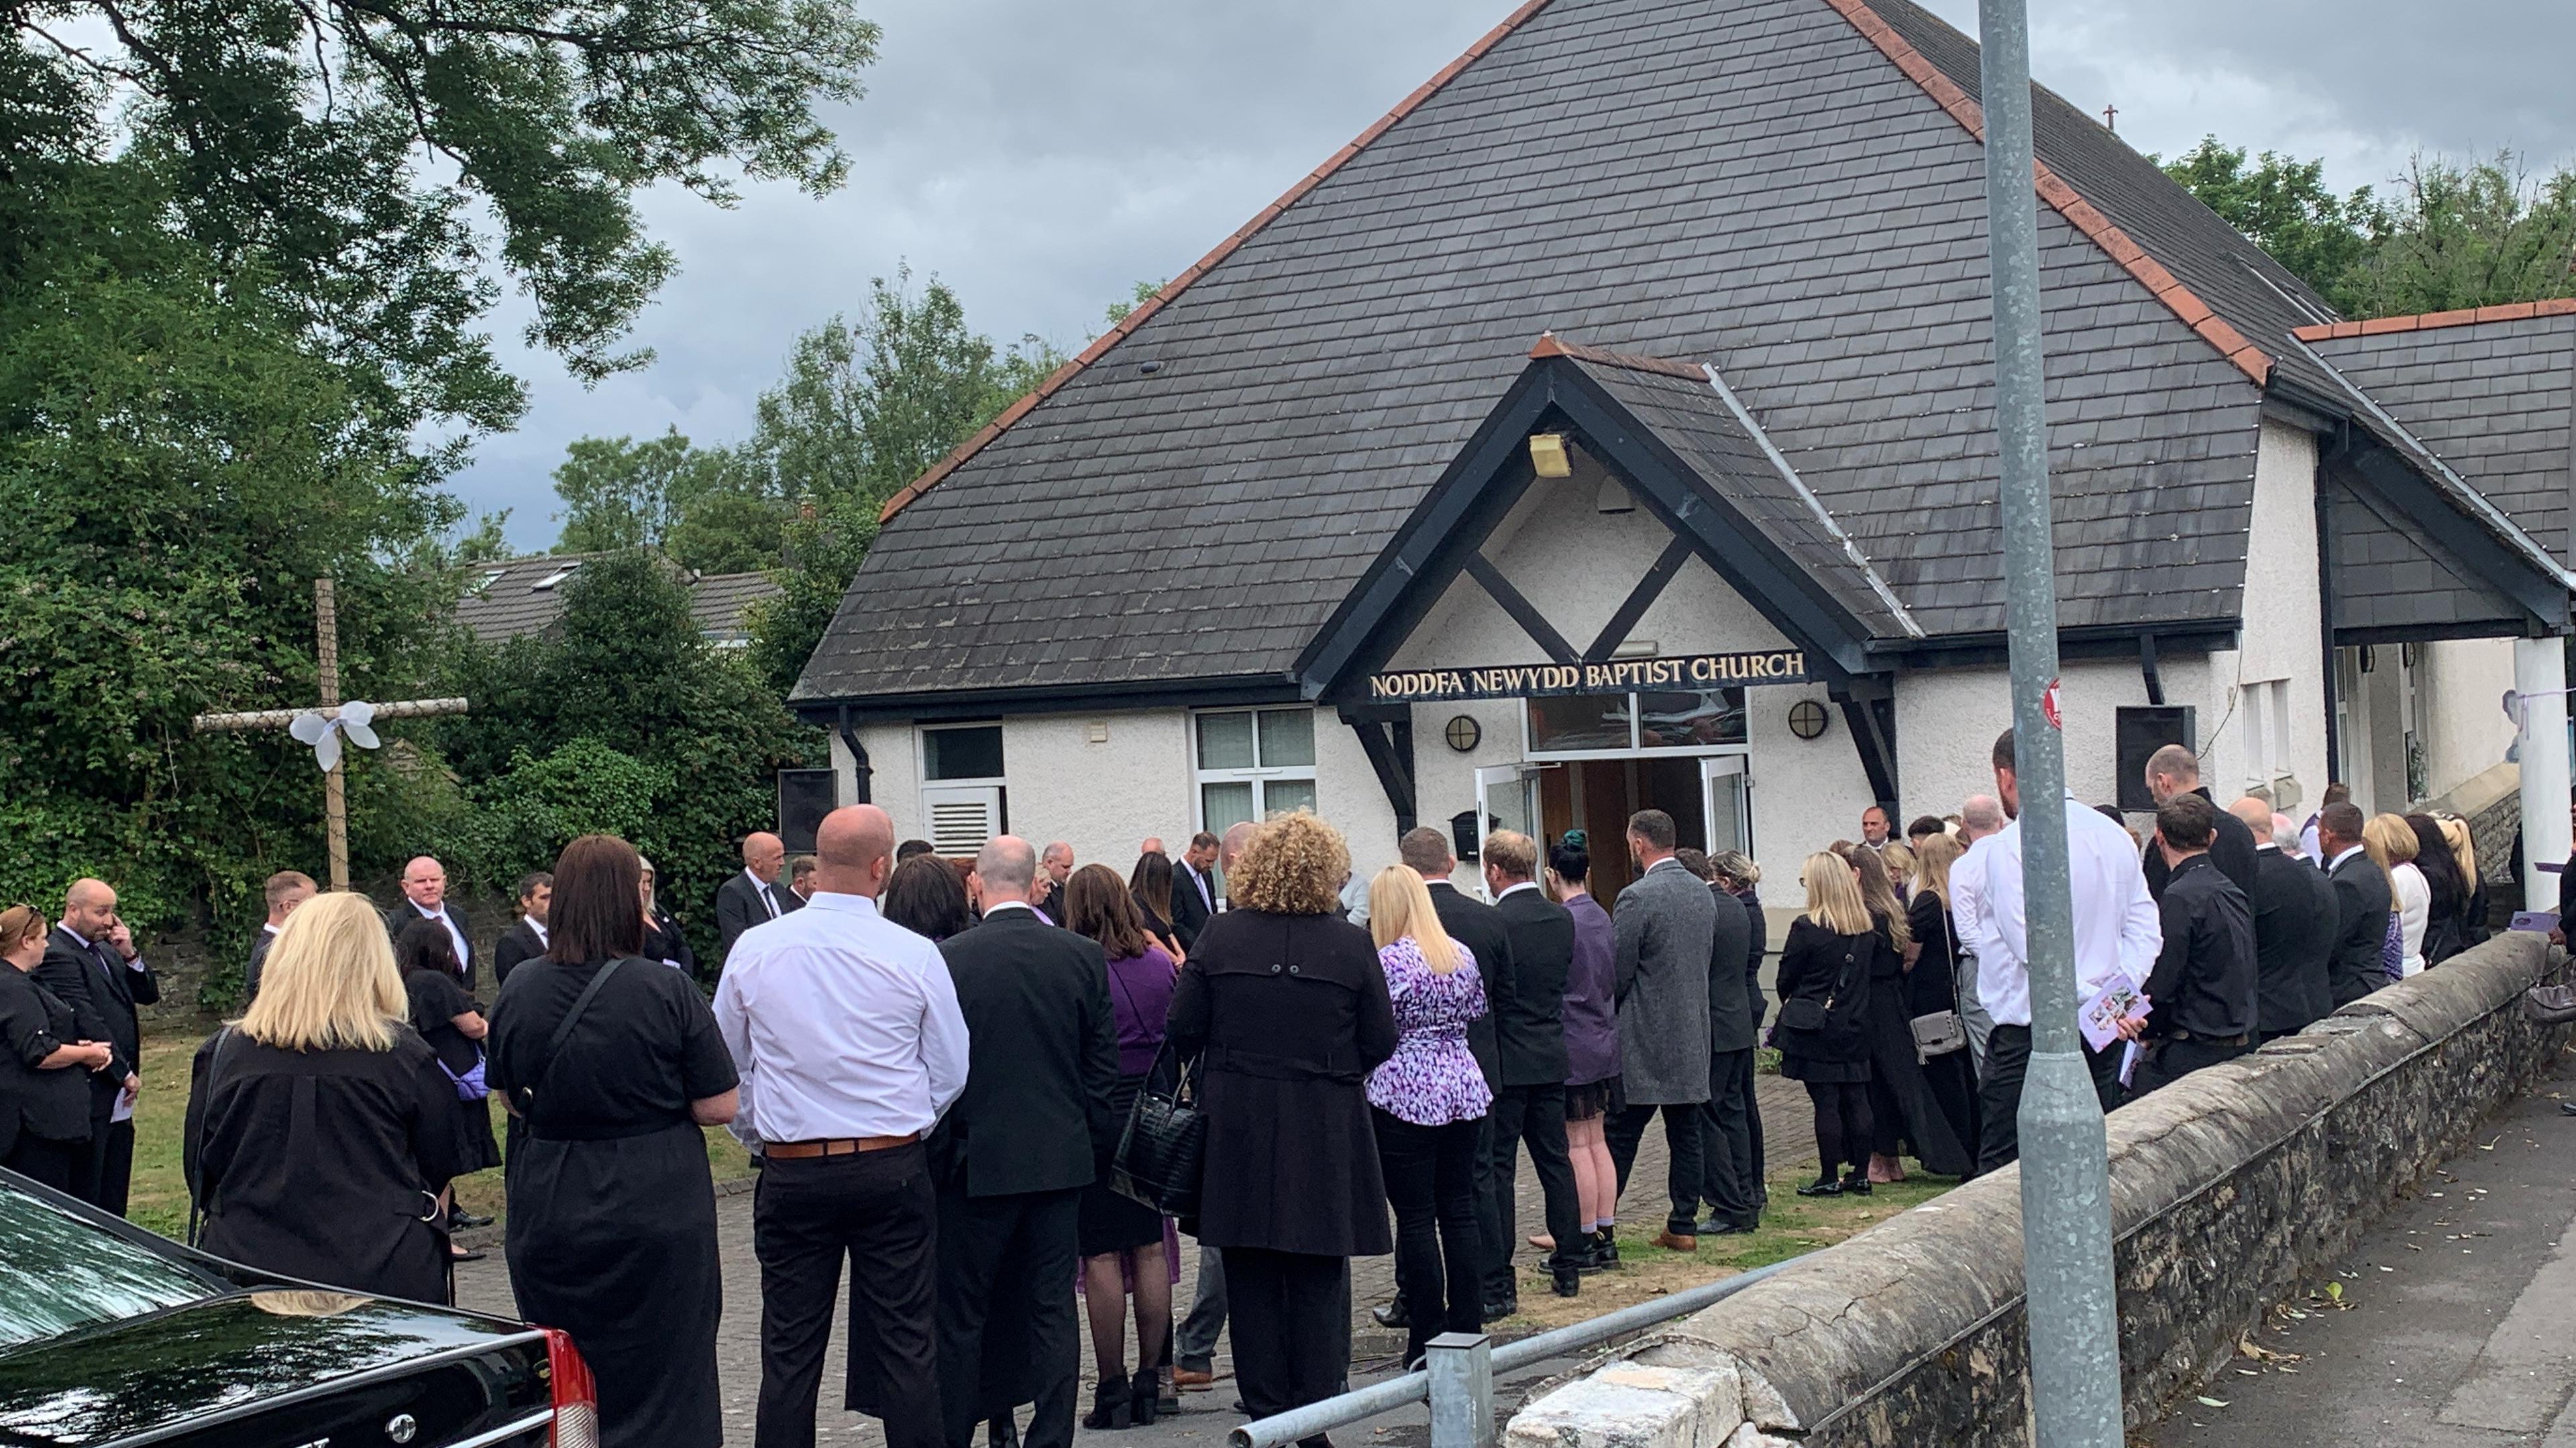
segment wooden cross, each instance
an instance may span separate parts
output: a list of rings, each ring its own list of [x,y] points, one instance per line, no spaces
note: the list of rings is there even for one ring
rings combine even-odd
[[[340,696],[334,580],[326,576],[315,580],[318,678],[321,700],[318,709],[287,709],[198,715],[192,723],[199,732],[241,732],[289,729],[300,715],[315,714],[325,720],[337,720],[343,701]],[[330,885],[335,889],[349,888],[345,778],[346,750],[326,773],[326,807]],[[465,714],[470,707],[464,697],[400,701],[373,705],[374,720]]]

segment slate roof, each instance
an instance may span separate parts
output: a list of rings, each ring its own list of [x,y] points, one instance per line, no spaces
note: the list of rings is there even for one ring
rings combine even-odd
[[[1563,345],[1557,350],[1579,368],[1802,569],[1874,637],[1898,641],[1923,634],[1855,544],[1836,525],[1800,479],[1732,409],[1711,378],[1692,369],[1657,366],[1646,360]]]
[[[466,592],[456,606],[455,619],[483,643],[497,643],[519,635],[541,632],[552,625],[562,611],[562,586],[581,565],[600,554],[552,554],[490,563],[473,568]],[[749,640],[743,612],[751,602],[776,595],[782,590],[764,573],[686,576],[692,615],[706,639],[721,645],[738,645]]]
[[[2522,531],[2561,560],[2572,557],[2568,528],[2571,489],[2576,489],[2576,437],[2570,434],[2576,412],[2576,301],[2491,308],[2433,318],[2392,318],[2313,329],[2304,339],[2323,359],[2364,391],[2454,471],[2505,512]]]
[[[902,495],[795,694],[804,702],[1280,679],[1521,368],[1528,338],[1549,329],[1627,351],[1710,361],[1929,634],[1990,633],[2002,624],[1982,146],[1921,62],[1973,93],[1974,46],[1898,0],[1882,23],[1852,0],[1541,0],[1333,160],[968,448]],[[2308,310],[2297,286],[2115,139],[2043,92],[2038,147],[2065,182],[2040,213],[2063,625],[2230,621],[2238,615],[2262,388]],[[2065,186],[2104,188],[2098,213]],[[2175,246],[2161,268],[2137,247]]]

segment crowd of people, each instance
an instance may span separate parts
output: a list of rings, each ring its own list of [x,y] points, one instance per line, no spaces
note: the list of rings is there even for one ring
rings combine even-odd
[[[1591,840],[1496,831],[1477,842],[1478,899],[1441,830],[1403,834],[1396,864],[1357,880],[1341,835],[1304,811],[1192,838],[1176,858],[1148,839],[1126,871],[1003,835],[965,861],[904,840],[872,805],[834,811],[805,859],[758,833],[716,898],[719,973],[711,1003],[642,856],[620,839],[587,835],[521,881],[489,977],[436,859],[411,860],[391,911],[288,871],[270,880],[243,1013],[196,1052],[184,1165],[209,1249],[293,1277],[434,1302],[449,1295],[456,1177],[506,1161],[506,1264],[521,1313],[571,1333],[597,1379],[604,1443],[720,1441],[715,1335],[723,1301],[704,1127],[727,1125],[758,1158],[752,1236],[763,1288],[757,1443],[811,1444],[834,1310],[848,1297],[847,1407],[882,1418],[894,1448],[1013,1440],[1016,1408],[1032,1404],[1031,1445],[1150,1422],[1213,1380],[1216,1336],[1229,1328],[1244,1410],[1265,1417],[1340,1391],[1351,1359],[1351,1257],[1394,1254],[1398,1298],[1373,1309],[1419,1359],[1431,1337],[1515,1313],[1523,1248],[1556,1294],[1619,1262],[1618,1205],[1656,1117],[1668,1152],[1659,1248],[1756,1230],[1768,1205],[1756,1047],[1810,1095],[1821,1171],[1801,1195],[1865,1194],[1906,1169],[1964,1178],[2011,1163],[2032,1018],[2014,739],[1993,747],[1994,791],[1897,832],[1884,808],[1801,866],[1769,1011],[1761,977],[1770,935],[1752,859],[1682,847],[1671,816],[1644,809],[1624,829],[1629,881],[1606,907],[1594,891]],[[2187,749],[2161,750],[2146,766],[2155,824],[2142,841],[2113,813],[2066,802],[2078,1002],[2129,1001],[2085,1054],[2105,1109],[2288,1032],[2480,939],[2486,904],[2466,826],[2426,816],[2362,816],[2337,787],[2304,828],[2255,795],[2218,808]],[[0,913],[0,1016],[8,1072],[0,1164],[118,1212],[130,1177],[141,1006],[159,993],[104,882],[79,881],[56,924],[25,905]],[[1113,1168],[1132,1110],[1183,1085],[1209,1126],[1190,1215],[1168,1217]],[[1098,1387],[1079,1404],[1078,1311],[1089,1317]],[[1515,1179],[1527,1155],[1545,1220],[1517,1220]],[[1200,1243],[1192,1298],[1179,1301],[1182,1232]]]

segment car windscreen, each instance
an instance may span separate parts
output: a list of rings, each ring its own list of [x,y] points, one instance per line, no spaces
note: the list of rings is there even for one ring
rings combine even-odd
[[[202,1300],[225,1290],[208,1277],[26,1193],[0,1186],[0,1351],[90,1326]]]

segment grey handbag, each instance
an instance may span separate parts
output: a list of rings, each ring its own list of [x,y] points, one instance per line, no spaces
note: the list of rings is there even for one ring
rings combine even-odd
[[[1954,1008],[1909,1018],[1909,1023],[1919,1064],[1926,1064],[1932,1059],[1964,1049],[1969,1041],[1962,1016],[1956,1008],[1958,958],[1955,941],[1951,937],[1949,912],[1945,901],[1941,914],[1941,923],[1950,961],[1954,1001]]]

